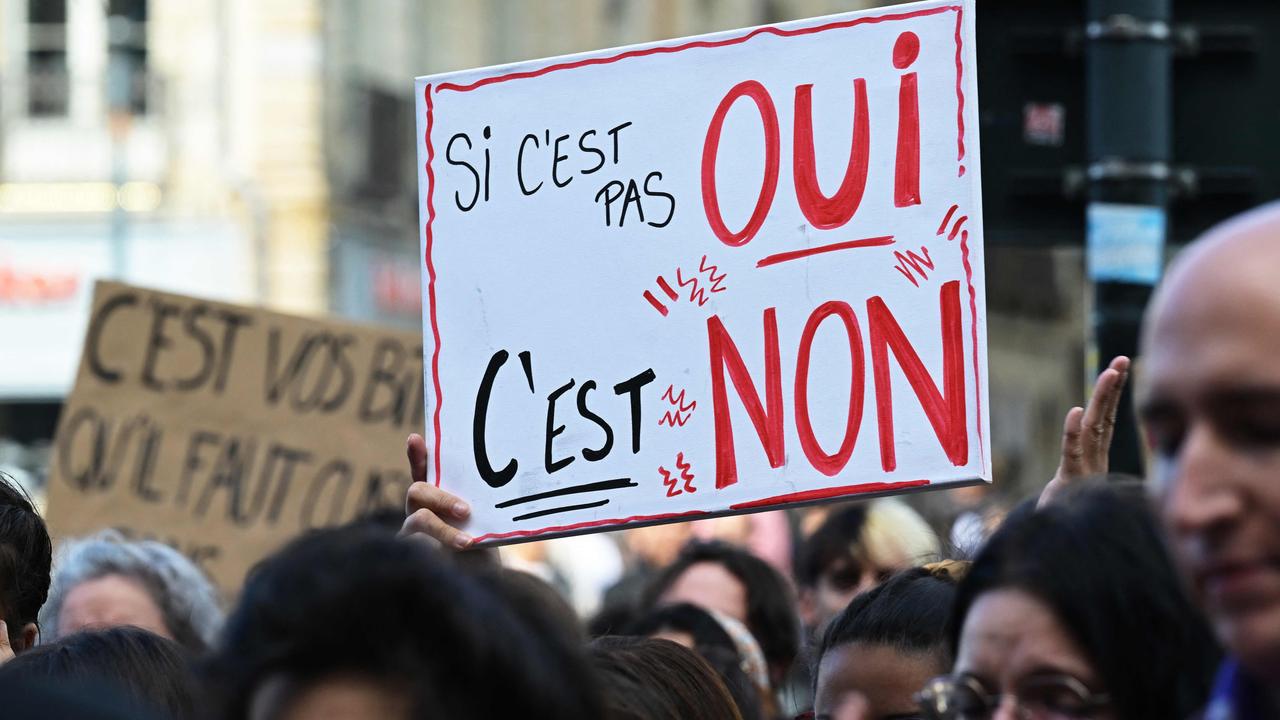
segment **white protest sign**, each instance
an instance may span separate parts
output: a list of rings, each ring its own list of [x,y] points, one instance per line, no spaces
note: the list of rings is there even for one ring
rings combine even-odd
[[[420,78],[416,83],[423,257],[426,413],[430,481],[469,500],[474,510],[466,529],[484,544],[752,510],[861,494],[879,494],[989,480],[983,248],[972,1],[913,4],[541,61]]]

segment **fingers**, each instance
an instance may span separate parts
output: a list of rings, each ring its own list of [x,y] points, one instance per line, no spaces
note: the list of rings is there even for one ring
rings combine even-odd
[[[460,550],[469,547],[474,539],[470,535],[445,523],[438,515],[424,508],[411,513],[406,519],[399,534],[403,537],[420,534],[438,541],[442,544]]]
[[[6,621],[0,620],[0,664],[4,663],[8,660],[13,658],[15,654],[11,647],[7,625]]]
[[[1108,466],[1108,456],[1120,403],[1129,368],[1128,357],[1121,356],[1114,359],[1109,366],[1099,376],[1095,384],[1094,391],[1087,405],[1082,423],[1083,432],[1081,440],[1085,465],[1084,470],[1089,474],[1106,473]]]
[[[450,517],[463,521],[469,517],[470,509],[468,504],[456,496],[431,484],[423,482],[416,482],[411,485],[407,493],[406,510],[406,515],[411,515],[418,510],[425,509],[438,515]]]
[[[1086,411],[1082,408],[1077,406],[1070,409],[1064,420],[1061,458],[1058,476],[1068,478],[1077,477],[1085,472],[1084,452],[1082,435],[1083,431],[1082,422]]]
[[[427,469],[427,451],[425,439],[420,435],[415,433],[409,435],[406,442],[406,455],[410,466],[412,482],[417,483],[426,481]]]
[[[409,488],[406,501],[406,518],[400,533],[402,537],[419,533],[436,540],[445,545],[460,549],[468,547],[473,539],[466,533],[451,526],[442,519],[446,517],[461,521],[469,517],[470,508],[464,501],[450,493],[425,482],[415,482]]]
[[[1108,369],[1118,374],[1114,382],[1115,387],[1106,394],[1106,405],[1104,409],[1105,426],[1101,438],[1104,458],[1110,447],[1123,391],[1128,379],[1130,364],[1129,358],[1120,356],[1113,359]]]

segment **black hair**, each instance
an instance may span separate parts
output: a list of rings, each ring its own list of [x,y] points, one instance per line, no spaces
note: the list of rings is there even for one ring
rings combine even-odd
[[[910,655],[936,654],[942,667],[949,668],[951,657],[948,645],[951,607],[956,596],[958,577],[963,574],[966,563],[946,562],[900,571],[885,582],[855,597],[846,608],[829,623],[819,642],[813,657],[812,677],[816,685],[820,665],[824,655],[832,649],[855,643],[886,646]]]
[[[1037,511],[1028,503],[1012,513],[981,550],[957,592],[949,640],[953,652],[957,649],[966,614],[982,594],[1002,589],[1018,589],[1045,603],[1086,655],[1111,696],[1116,715],[1123,718],[1169,718],[1189,716],[1205,703],[1219,656],[1210,628],[1191,602],[1177,576],[1141,486],[1113,483],[1085,485]],[[1170,682],[1168,660],[1178,664],[1177,682]]]
[[[951,606],[956,595],[957,579],[946,562],[926,567],[916,567],[896,573],[887,581],[855,597],[850,603],[828,626],[821,640],[820,651],[854,642],[889,646],[906,653],[930,652],[936,650],[946,653]],[[963,563],[955,563],[950,566],[959,566]]]
[[[704,648],[717,647],[737,653],[736,647],[730,635],[719,622],[708,611],[689,603],[681,603],[656,608],[627,626],[622,634],[634,636],[650,636],[667,629],[689,634],[693,638],[696,650],[700,651]]]
[[[51,580],[52,545],[46,525],[36,510],[30,497],[7,475],[0,473],[0,618],[6,621],[11,642],[19,638],[25,625],[37,622],[39,609],[47,599]]]
[[[692,637],[695,651],[710,665],[726,686],[745,720],[759,720],[763,715],[761,688],[757,687],[742,666],[742,658],[731,636],[709,612],[688,602],[658,608],[627,626],[624,635],[647,637],[666,631],[686,633]]]
[[[707,663],[691,650],[668,640],[633,637],[606,636],[593,641],[589,647],[589,654],[605,695],[609,720],[741,720],[741,715],[728,689]]]
[[[175,642],[140,628],[123,626],[106,629],[77,632],[48,645],[41,645],[16,657],[0,668],[0,677],[21,682],[33,682],[53,685],[68,681],[88,687],[103,686],[114,690],[138,707],[160,712],[174,720],[186,720],[194,717],[196,690],[195,678],[181,647]]]
[[[798,583],[801,587],[810,588],[816,586],[820,577],[838,560],[850,556],[855,548],[860,545],[867,518],[867,506],[863,502],[833,510],[814,533],[798,546],[794,563],[794,572]]]
[[[518,613],[506,604],[492,583],[459,569],[449,558],[420,542],[397,540],[390,531],[365,524],[315,531],[294,541],[260,564],[250,576],[206,671],[221,718],[244,718],[255,693],[269,677],[284,677],[301,688],[342,673],[367,678],[404,691],[415,718],[446,717],[459,720],[513,716],[553,719],[602,717],[602,705],[580,645],[570,644],[550,621],[526,622],[533,609]]]
[[[675,561],[661,572],[647,587],[642,600],[642,607],[649,609],[656,607],[660,598],[691,566],[701,563],[713,563],[721,566],[743,584],[746,597],[746,625],[760,645],[775,682],[784,676],[796,658],[800,641],[800,624],[792,591],[786,580],[768,564],[745,550],[719,542],[692,542],[684,547]]]
[[[4,697],[3,716],[5,720],[48,720],[52,718],[73,718],[77,720],[160,720],[160,715],[135,705],[113,688],[70,681],[45,681],[0,671],[0,697]]]

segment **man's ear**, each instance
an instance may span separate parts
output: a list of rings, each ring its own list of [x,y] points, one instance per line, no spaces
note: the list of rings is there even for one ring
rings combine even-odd
[[[34,623],[26,623],[17,637],[12,640],[12,648],[15,654],[19,654],[35,646],[39,635],[38,626]]]

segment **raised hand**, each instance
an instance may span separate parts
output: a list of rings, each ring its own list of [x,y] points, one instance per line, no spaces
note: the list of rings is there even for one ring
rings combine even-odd
[[[1037,506],[1042,508],[1069,487],[1085,479],[1107,473],[1109,464],[1108,456],[1114,432],[1116,418],[1122,392],[1129,374],[1130,358],[1118,355],[1097,378],[1092,395],[1085,408],[1073,407],[1068,411],[1064,423],[1060,463],[1054,476],[1041,493]]]

